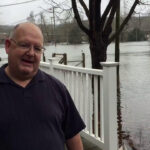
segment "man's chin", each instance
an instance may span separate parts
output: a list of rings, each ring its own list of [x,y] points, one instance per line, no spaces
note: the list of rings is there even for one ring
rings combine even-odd
[[[34,70],[30,68],[25,68],[20,70],[22,74],[22,76],[26,77],[30,77],[31,78],[35,75],[37,71]]]

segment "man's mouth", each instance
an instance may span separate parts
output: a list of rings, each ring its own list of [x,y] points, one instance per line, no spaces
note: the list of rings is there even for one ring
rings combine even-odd
[[[29,64],[30,65],[34,63],[34,61],[33,60],[23,59],[22,58],[22,62],[26,64]]]

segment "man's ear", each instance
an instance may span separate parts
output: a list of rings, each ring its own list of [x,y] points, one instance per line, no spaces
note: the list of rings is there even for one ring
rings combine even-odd
[[[8,55],[9,51],[9,50],[11,43],[10,39],[6,39],[5,42],[5,50]]]

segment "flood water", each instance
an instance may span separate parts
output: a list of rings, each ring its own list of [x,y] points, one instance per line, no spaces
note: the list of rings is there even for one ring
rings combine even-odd
[[[121,95],[121,100],[122,110],[123,130],[127,132],[132,140],[137,150],[150,150],[150,42],[132,42],[130,43],[120,43],[120,50],[121,54],[120,59],[120,73]],[[89,44],[84,44],[80,45],[59,45],[53,46],[55,45],[49,46],[51,45],[44,46],[48,49],[45,52],[47,61],[51,57],[52,53],[67,53],[68,60],[73,60],[81,58],[81,53],[84,52],[86,56],[86,67],[90,67],[91,65],[89,48]],[[114,44],[111,44],[108,48],[108,61],[114,61]],[[8,57],[4,52],[4,48],[1,47],[0,53],[0,57]]]

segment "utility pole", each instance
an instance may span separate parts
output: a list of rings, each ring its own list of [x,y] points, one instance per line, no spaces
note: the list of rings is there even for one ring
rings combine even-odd
[[[55,8],[57,7],[53,7],[53,21],[54,25],[53,23],[54,27],[53,25],[54,33],[53,31],[54,35],[54,42],[56,47],[56,37],[55,24]]]
[[[51,7],[53,8],[48,9],[53,11],[49,12],[53,14],[53,17],[50,18],[53,18],[53,39],[56,47],[56,34],[55,25],[56,27],[55,18],[55,9],[59,7]]]
[[[41,20],[41,30],[43,33],[43,37],[44,35],[43,22],[44,21],[43,18],[43,14],[42,13],[40,14]],[[44,53],[43,51],[42,59],[43,57],[43,62],[46,62],[46,58]]]
[[[49,40],[49,35],[46,24],[45,19],[43,13],[41,13],[41,19],[43,23],[47,37],[47,43]]]
[[[52,30],[51,34],[52,36],[51,37],[53,41],[54,37],[54,32],[53,21],[53,17],[49,18],[51,19],[51,26]]]

